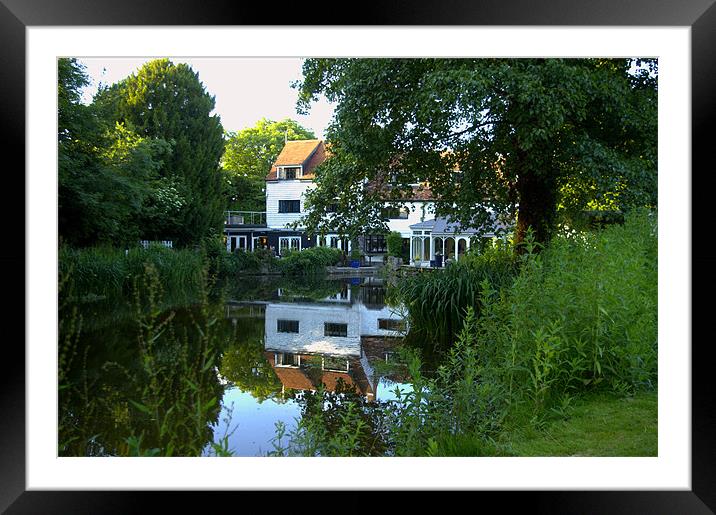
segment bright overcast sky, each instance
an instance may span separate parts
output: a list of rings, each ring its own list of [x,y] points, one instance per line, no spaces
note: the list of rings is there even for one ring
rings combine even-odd
[[[219,114],[224,130],[235,131],[253,126],[261,117],[277,121],[286,118],[295,119],[303,126],[312,130],[319,139],[324,137],[326,128],[333,114],[333,108],[324,99],[313,104],[308,116],[300,115],[296,112],[297,91],[290,86],[291,82],[301,78],[302,58],[170,58],[173,63],[188,63],[198,74],[207,91],[215,97],[215,114]],[[132,74],[152,58],[78,58],[86,67],[93,84],[85,90],[84,102],[90,102],[99,84],[112,84]]]

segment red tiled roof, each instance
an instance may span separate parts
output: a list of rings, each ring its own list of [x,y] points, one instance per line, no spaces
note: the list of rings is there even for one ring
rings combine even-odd
[[[315,168],[325,160],[327,156],[327,152],[323,140],[304,140],[288,141],[280,153],[266,177],[266,180],[277,180],[277,166],[303,166],[303,179],[312,179],[314,176],[313,172]]]
[[[411,192],[403,192],[399,197],[393,200],[412,201],[429,201],[436,200],[428,183],[420,183],[419,185],[411,186]],[[393,187],[389,184],[381,177],[368,183],[366,186],[367,190],[373,192],[383,192],[382,198],[387,200],[391,198],[390,192]]]

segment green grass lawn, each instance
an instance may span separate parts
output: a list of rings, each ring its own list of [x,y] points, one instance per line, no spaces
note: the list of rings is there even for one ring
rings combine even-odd
[[[602,395],[591,396],[576,402],[567,419],[548,423],[543,430],[530,429],[515,431],[508,436],[512,455],[522,456],[658,456],[657,433],[657,392],[648,392],[625,398]]]

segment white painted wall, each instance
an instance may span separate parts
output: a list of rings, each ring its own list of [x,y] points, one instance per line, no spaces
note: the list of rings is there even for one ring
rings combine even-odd
[[[433,211],[434,203],[430,202],[409,202],[404,204],[410,211],[407,219],[393,219],[388,221],[387,224],[390,231],[399,231],[404,238],[408,238],[412,233],[410,225],[433,219],[434,215]]]
[[[384,336],[395,337],[400,336],[400,332],[381,329],[378,328],[378,319],[394,319],[399,320],[404,318],[404,315],[398,312],[393,308],[386,306],[379,310],[369,309],[364,305],[360,304],[353,304],[360,313],[360,332],[361,336]]]
[[[402,319],[404,315],[387,306],[379,310],[369,309],[363,304],[355,303],[350,305],[295,303],[273,303],[267,305],[265,313],[265,349],[290,353],[310,353],[349,356],[360,356],[360,336],[401,336],[398,332],[378,328],[378,319]],[[324,322],[347,324],[347,337],[328,337],[324,335]],[[277,328],[278,319],[289,320],[297,320],[299,324],[299,333],[278,333]]]
[[[293,304],[277,304],[267,304],[265,315],[265,349],[291,353],[311,353],[358,357],[360,353],[360,313],[350,306],[320,304],[322,305],[297,303]],[[330,337],[324,336],[324,322],[341,323],[347,324],[347,337]],[[276,321],[280,319],[299,321],[299,333],[278,333]]]
[[[295,222],[304,215],[304,198],[305,192],[313,186],[312,181],[290,180],[280,180],[266,182],[266,210],[267,226],[270,228],[285,228],[288,223]],[[301,200],[301,213],[279,213],[279,200],[297,200]]]
[[[266,182],[266,207],[267,227],[272,228],[285,228],[287,224],[297,221],[305,214],[304,200],[306,191],[313,187],[312,181],[289,180],[280,180]],[[410,225],[434,218],[433,208],[434,204],[430,202],[408,202],[403,205],[409,209],[408,219],[392,219],[387,222],[389,230],[400,232],[403,237],[408,238],[411,234]],[[301,200],[301,213],[279,213],[279,200],[297,200]]]

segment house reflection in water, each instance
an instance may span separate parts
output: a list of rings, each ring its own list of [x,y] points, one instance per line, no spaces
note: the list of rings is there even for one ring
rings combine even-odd
[[[388,346],[392,346],[407,328],[404,319],[396,310],[384,304],[384,287],[373,278],[356,287],[344,282],[339,293],[319,300],[311,300],[284,295],[279,291],[279,301],[268,303],[265,309],[265,355],[283,386],[284,393],[287,389],[315,391],[321,383],[328,391],[335,391],[340,381],[370,401],[376,398],[377,379],[364,348],[363,341],[370,337],[371,342],[382,341]]]

